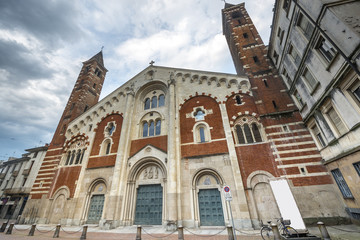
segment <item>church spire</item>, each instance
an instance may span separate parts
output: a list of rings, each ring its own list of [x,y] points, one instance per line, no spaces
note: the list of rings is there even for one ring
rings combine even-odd
[[[102,67],[107,71],[105,67],[104,68],[104,63],[102,51],[103,47],[100,52],[99,52],[88,60],[83,63],[85,66],[85,64],[90,62],[94,60]]]

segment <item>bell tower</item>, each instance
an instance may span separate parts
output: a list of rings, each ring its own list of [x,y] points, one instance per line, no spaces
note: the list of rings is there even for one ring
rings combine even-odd
[[[68,124],[98,102],[107,70],[104,66],[102,50],[90,59],[84,62],[79,75],[66,105],[55,132],[34,184],[30,194],[32,199],[40,199],[43,195],[47,195],[50,189],[58,165],[61,159],[62,153],[62,148],[65,142],[65,134]]]

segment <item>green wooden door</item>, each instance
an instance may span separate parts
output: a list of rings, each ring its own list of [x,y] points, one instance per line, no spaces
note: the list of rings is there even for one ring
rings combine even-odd
[[[162,225],[162,188],[160,184],[154,185],[140,185],[137,191],[137,197],[135,215],[135,220],[134,224],[139,225]]]
[[[104,195],[93,195],[91,199],[89,210],[87,223],[93,224],[98,223],[101,218],[103,210],[104,203],[104,199],[105,199]]]
[[[225,226],[223,212],[222,203],[219,190],[217,189],[200,189],[198,195],[199,208],[200,216],[200,225],[203,226]]]

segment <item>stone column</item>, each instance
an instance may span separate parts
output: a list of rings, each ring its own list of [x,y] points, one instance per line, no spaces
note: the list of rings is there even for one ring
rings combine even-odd
[[[235,227],[246,228],[252,228],[252,224],[250,219],[250,215],[247,201],[243,183],[239,165],[235,149],[235,147],[228,116],[226,109],[226,106],[223,102],[220,106],[221,113],[227,144],[229,151],[229,157],[231,165],[232,173],[235,185],[236,186],[232,186],[233,204],[234,208],[233,214],[235,225]]]
[[[175,101],[175,80],[171,74],[169,84],[169,105],[168,110],[169,108],[168,123],[168,151],[167,174],[167,190],[166,188],[167,194],[166,200],[167,218],[167,230],[171,231],[176,230],[177,212],[177,165],[176,142],[176,136],[175,132],[176,120],[176,115],[175,108],[176,110]]]
[[[106,216],[107,220],[114,220],[113,226],[109,227],[113,228],[119,225],[120,214],[123,198],[120,194],[125,192],[126,181],[126,177],[127,161],[130,141],[129,140],[130,135],[133,109],[134,96],[134,92],[131,88],[127,93],[125,109],[123,117],[123,121],[122,125],[121,132],[114,170],[114,174],[113,174],[108,203],[107,214]]]

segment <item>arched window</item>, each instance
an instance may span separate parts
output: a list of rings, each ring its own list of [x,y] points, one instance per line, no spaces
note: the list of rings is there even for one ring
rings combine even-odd
[[[149,136],[154,136],[154,121],[152,121],[150,122],[149,131]]]
[[[143,127],[143,137],[147,137],[148,135],[148,123],[146,122],[144,122]]]
[[[65,164],[66,165],[70,164],[69,163],[69,161],[71,156],[71,152],[69,151],[67,155],[67,158]]]
[[[85,149],[83,149],[82,152],[79,164],[81,164],[82,163],[85,151]]]
[[[111,136],[115,129],[115,125],[111,122],[108,127],[107,129],[110,136]]]
[[[247,143],[252,143],[254,142],[253,139],[250,128],[248,124],[244,124],[244,131]]]
[[[254,137],[256,142],[262,142],[262,140],[260,132],[257,125],[254,123],[252,123],[252,129]]]
[[[76,157],[75,164],[79,164],[79,163],[81,156],[81,152],[80,148],[77,152]]]
[[[153,96],[151,102],[151,108],[156,108],[157,106],[157,96]]]
[[[69,165],[72,165],[74,161],[75,155],[75,151],[76,150],[72,151],[71,159]]]
[[[199,130],[200,143],[201,142],[205,142],[205,136],[204,127],[200,127]]]
[[[204,120],[205,112],[202,110],[200,109],[199,108],[195,114],[195,119],[198,120]]]
[[[244,144],[245,142],[245,140],[242,129],[240,125],[236,125],[236,132],[238,140],[239,145],[240,144]]]
[[[236,102],[237,104],[241,104],[242,103],[241,100],[240,95],[236,95]]]
[[[260,126],[255,118],[251,116],[246,116],[248,117],[243,117],[235,122],[235,129],[238,144],[245,144],[258,143],[263,141],[259,127]]]
[[[144,110],[150,109],[150,99],[148,98],[146,98],[144,104]]]
[[[156,124],[155,135],[160,135],[161,133],[161,120],[160,119],[156,121]]]
[[[164,106],[165,102],[165,96],[164,95],[160,95],[159,98],[158,103],[158,107]]]
[[[110,152],[111,148],[111,142],[108,142],[106,147],[106,151],[105,153],[107,156]]]
[[[194,135],[194,142],[200,143],[209,142],[210,140],[210,134],[209,127],[204,123],[200,123],[195,126],[193,130]]]

